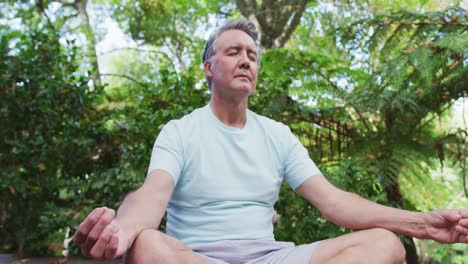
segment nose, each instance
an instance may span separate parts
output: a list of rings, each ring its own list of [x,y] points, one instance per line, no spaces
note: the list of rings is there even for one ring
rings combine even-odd
[[[240,58],[239,65],[240,68],[243,69],[249,69],[250,67],[250,61],[246,52],[242,52],[242,54]]]

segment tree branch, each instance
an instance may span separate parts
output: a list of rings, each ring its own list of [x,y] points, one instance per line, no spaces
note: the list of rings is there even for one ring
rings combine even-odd
[[[56,36],[56,34],[57,32],[49,17],[45,11],[44,4],[43,0],[39,0],[36,5],[41,11],[41,13],[45,16],[50,27]]]
[[[184,44],[180,38],[180,36],[179,34],[175,34],[176,48],[176,53],[175,53],[180,65],[181,65],[182,71],[186,71],[186,67],[187,68],[183,60],[183,56]],[[177,28],[176,19],[176,17],[177,13],[175,13],[173,17],[174,18],[172,22],[174,28]]]
[[[80,14],[76,13],[75,14],[71,14],[67,16],[62,17],[66,20],[67,20],[71,18],[76,17]]]
[[[61,4],[62,4],[62,6],[68,7],[72,7],[76,8],[76,1],[71,2],[67,2],[63,0],[57,0],[52,2],[57,2]]]
[[[248,18],[249,18],[252,13],[252,12],[249,7],[249,6],[245,0],[237,0],[235,1],[238,8],[242,15]]]
[[[142,86],[146,86],[146,84],[137,80],[134,78],[128,75],[122,74],[105,73],[99,74],[102,76],[106,76],[119,77],[127,79],[132,81]]]
[[[432,120],[450,108],[453,104],[451,103],[449,103],[446,107],[439,112],[437,113],[432,117],[424,123],[419,127],[419,133],[422,129],[422,128],[429,124]]]
[[[137,48],[127,47],[123,47],[125,48],[118,48],[107,51],[100,54],[99,54],[100,56],[111,53],[123,50],[134,50],[140,52],[153,53],[163,55],[164,58],[167,59],[168,62],[170,62],[171,66],[174,70],[176,70],[175,66],[169,56],[169,55],[164,52],[159,51],[155,50],[148,50]]]
[[[279,43],[275,46],[279,47],[283,47],[292,34],[300,23],[300,20],[304,12],[308,2],[308,0],[302,0],[299,4],[299,9],[294,12],[294,16],[290,23],[287,27],[286,31],[283,31],[283,33],[276,42]]]
[[[322,73],[320,71],[313,68],[311,70],[320,76],[335,90],[340,93],[344,91],[341,89]],[[349,102],[349,106],[351,106],[356,112],[359,117],[359,118],[363,123],[368,133],[371,132],[370,128],[367,122],[364,118],[362,114],[354,104],[350,103]]]

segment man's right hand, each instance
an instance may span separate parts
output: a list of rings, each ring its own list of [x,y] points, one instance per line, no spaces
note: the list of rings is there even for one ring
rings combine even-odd
[[[75,232],[74,242],[80,247],[82,255],[102,260],[105,259],[112,259],[120,256],[124,254],[131,244],[128,240],[128,234],[125,234],[123,229],[114,218],[115,218],[115,210],[105,207],[101,207],[93,210],[88,216],[80,225],[76,233]]]

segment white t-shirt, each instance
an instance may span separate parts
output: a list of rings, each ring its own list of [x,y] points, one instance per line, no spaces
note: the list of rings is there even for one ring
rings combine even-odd
[[[173,120],[164,126],[155,143],[152,154],[148,174],[156,169],[166,170],[173,178],[176,187],[167,208],[168,218],[166,229],[167,234],[179,239],[189,246],[197,244],[228,240],[248,239],[253,240],[274,240],[272,219],[274,211],[273,206],[278,199],[281,184],[284,178],[292,188],[296,188],[311,176],[321,174],[309,156],[307,151],[286,125],[256,114],[248,109],[246,123],[243,129],[230,127],[222,123],[214,114],[209,105],[198,109],[178,120]]]

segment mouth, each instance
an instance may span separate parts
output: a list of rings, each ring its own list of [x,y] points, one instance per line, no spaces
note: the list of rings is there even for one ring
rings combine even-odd
[[[248,75],[244,74],[240,74],[235,76],[237,78],[245,78],[249,80],[250,81],[251,81],[250,77]]]

